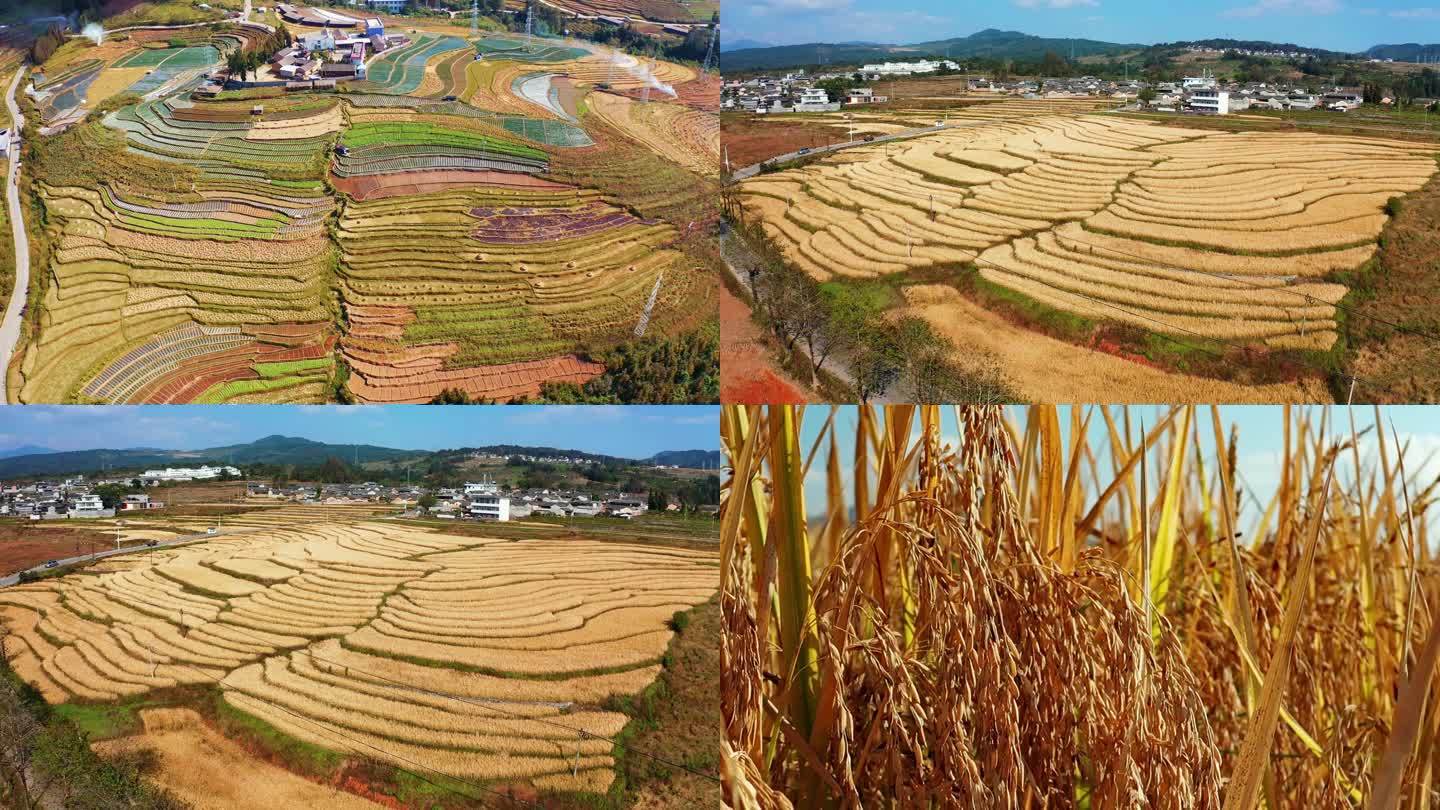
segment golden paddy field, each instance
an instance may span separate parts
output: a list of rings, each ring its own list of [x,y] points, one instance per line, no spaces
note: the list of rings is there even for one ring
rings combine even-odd
[[[234,520],[244,532],[182,546],[110,558],[67,576],[0,590],[0,617],[10,630],[4,646],[11,668],[54,704],[115,702],[185,685],[217,687],[226,706],[297,740],[326,749],[480,784],[522,785],[536,791],[605,793],[616,777],[613,742],[630,718],[606,707],[608,701],[638,694],[657,679],[672,633],[670,618],[710,599],[718,583],[715,553],[579,539],[508,540],[452,534],[350,515],[326,520],[323,508],[302,514],[283,509]],[[164,759],[174,758],[174,735],[206,736],[188,720],[173,728],[159,716],[143,717]],[[184,790],[184,777],[165,780]]]

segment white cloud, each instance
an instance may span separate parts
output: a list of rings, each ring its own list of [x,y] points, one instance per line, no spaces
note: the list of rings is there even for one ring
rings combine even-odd
[[[1228,9],[1221,14],[1226,17],[1255,17],[1273,14],[1298,15],[1326,15],[1338,13],[1342,8],[1342,4],[1337,0],[1260,0],[1252,5]]]
[[[1428,7],[1420,7],[1418,8],[1393,10],[1389,12],[1389,16],[1402,19],[1440,20],[1440,8]]]
[[[1098,0],[1013,0],[1015,5],[1022,8],[1038,8],[1061,9],[1080,7],[1097,7],[1099,4]]]

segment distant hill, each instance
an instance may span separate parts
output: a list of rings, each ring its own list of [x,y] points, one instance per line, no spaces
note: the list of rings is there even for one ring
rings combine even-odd
[[[424,454],[428,451],[401,450],[370,445],[334,445],[301,438],[272,435],[249,443],[211,448],[194,452],[211,459],[222,460],[238,465],[250,463],[279,464],[312,464],[321,463],[331,456],[336,456],[349,463],[363,463],[375,461],[389,461]]]
[[[23,445],[13,448],[0,450],[0,459],[10,458],[20,456],[55,452],[51,449],[34,445]]]
[[[1116,54],[1136,50],[1145,46],[1136,44],[1120,44],[1082,38],[1068,39],[1040,37],[1016,31],[1004,31],[996,29],[985,29],[970,36],[918,43],[907,47],[925,50],[934,55],[959,59],[980,57],[988,58],[1038,60],[1050,51],[1067,58],[1073,53],[1074,57]]]
[[[1231,49],[1273,52],[1296,52],[1323,58],[1343,58],[1351,55],[1347,53],[1299,45],[1294,43],[1279,43],[1261,40],[1240,40],[1221,38],[1155,44],[1154,49],[1165,49],[1191,46],[1222,51]]]
[[[800,45],[739,49],[727,52],[721,59],[722,72],[781,68],[808,65],[826,65],[847,66],[870,62],[943,57],[955,59],[976,58],[1040,59],[1048,50],[1068,57],[1073,50],[1075,57],[1124,53],[1146,47],[1142,45],[1109,43],[1095,40],[1046,38],[1013,31],[987,29],[968,36],[904,45],[891,45],[867,43],[812,43]]]
[[[195,450],[166,450],[153,448],[103,449],[57,452],[44,452],[0,458],[0,479],[20,477],[71,474],[97,474],[109,470],[132,471],[161,466],[191,466],[209,463],[226,463],[241,466],[255,463],[309,465],[322,463],[332,455],[349,462],[385,461],[424,455],[426,451],[401,450],[367,445],[333,445],[300,438],[272,435],[249,443]]]
[[[561,448],[504,444],[478,447],[467,447],[445,452],[449,454],[462,454],[479,453],[500,456],[566,457],[579,459],[589,462],[605,463],[610,462],[632,462],[636,460],[614,456]]]
[[[700,450],[687,450],[683,451],[666,451],[659,453],[646,460],[655,465],[674,466],[695,469],[718,469],[720,464],[720,453],[717,449],[712,451]]]
[[[774,47],[771,43],[750,39],[741,38],[732,41],[721,37],[720,53],[726,53],[730,51],[744,49],[756,49]]]
[[[1387,44],[1377,45],[1367,50],[1364,55],[1369,58],[1384,59],[1412,62],[1422,57],[1440,58],[1440,44],[1434,44],[1424,45],[1416,43],[1406,43],[1402,44]]]
[[[453,457],[481,453],[500,456],[568,457],[603,464],[659,464],[716,469],[719,464],[719,452],[698,450],[664,451],[648,459],[639,460],[562,448],[504,444],[436,451],[398,449],[372,445],[331,444],[302,438],[273,435],[251,442],[196,450],[168,450],[153,448],[107,449],[55,452],[36,447],[37,452],[0,458],[0,479],[77,474],[99,474],[105,471],[139,471],[145,468],[167,466],[193,466],[222,463],[243,467],[256,464],[310,466],[319,465],[332,455],[348,463],[386,462],[427,457]]]

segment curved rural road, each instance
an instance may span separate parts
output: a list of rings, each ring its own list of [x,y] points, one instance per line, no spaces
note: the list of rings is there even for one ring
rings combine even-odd
[[[816,155],[852,147],[872,145],[889,141],[908,138],[940,131],[952,127],[973,125],[972,122],[956,122],[906,130],[876,137],[868,141],[862,140],[849,141],[821,147],[809,148],[775,156],[755,164],[735,170],[731,176],[732,182],[749,178],[759,173],[762,167],[768,163],[782,164],[801,157]]]
[[[233,534],[241,534],[254,529],[240,529],[236,530],[222,530],[214,534],[195,534],[160,543],[154,546],[130,546],[118,549],[109,549],[89,554],[57,559],[58,567],[123,554],[149,551],[176,546]],[[0,577],[0,589],[18,584],[20,571]],[[47,570],[43,564],[24,570],[39,572]]]
[[[9,401],[6,389],[6,373],[20,333],[21,317],[25,307],[29,278],[30,262],[28,238],[23,222],[18,185],[20,162],[19,148],[12,148],[10,158],[6,191],[8,210],[13,233],[15,262],[15,281],[12,295],[0,323],[0,405]],[[23,63],[17,70],[4,98],[13,122],[12,128],[17,134],[23,129],[24,121],[14,97],[17,89],[26,72]]]

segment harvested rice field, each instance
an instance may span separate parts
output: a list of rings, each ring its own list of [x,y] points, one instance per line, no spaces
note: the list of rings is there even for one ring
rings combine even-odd
[[[158,781],[183,794],[198,790],[209,764],[193,762],[197,750],[249,769],[247,747],[229,740],[224,729],[328,751],[342,758],[416,771],[460,785],[530,798],[543,804],[608,793],[625,746],[615,740],[632,720],[621,708],[661,677],[674,634],[671,617],[711,601],[719,583],[715,552],[583,539],[502,540],[473,533],[462,536],[354,516],[278,523],[188,545],[109,558],[73,574],[0,590],[0,619],[10,629],[5,644],[11,668],[54,704],[97,705],[144,700],[167,708],[140,711],[136,736],[102,743],[109,750],[153,749],[159,756]],[[336,806],[366,806],[367,780],[346,778],[322,788],[275,768],[266,788],[278,796],[338,797]],[[385,807],[408,806],[386,796]]]
[[[552,383],[584,384],[606,371],[605,356],[641,336],[678,336],[714,320],[713,257],[702,241],[713,221],[688,206],[718,173],[718,125],[698,100],[719,82],[682,65],[630,56],[588,42],[412,31],[408,42],[370,59],[367,78],[335,92],[198,93],[199,74],[222,65],[221,48],[253,47],[257,38],[244,28],[188,29],[179,48],[144,36],[98,46],[73,39],[40,71],[38,105],[75,121],[38,140],[34,186],[45,207],[46,228],[24,337],[9,371],[9,398],[22,403],[428,402],[447,389],[495,402],[535,399]],[[607,72],[620,92],[673,81],[651,104],[594,90]],[[637,204],[631,189],[687,201],[686,208]],[[124,95],[130,101],[81,122],[86,107]]]
[[[846,149],[801,167],[758,175],[738,185],[743,212],[793,264],[820,282],[895,279],[950,270],[993,298],[1021,303],[1027,311],[1238,348],[1324,355],[1339,342],[1342,299],[1351,291],[1344,277],[1370,261],[1389,218],[1390,201],[1421,189],[1437,171],[1435,145],[1342,135],[1190,129],[1069,109],[1055,114],[1046,101],[977,103],[948,111],[949,126],[936,134]],[[910,296],[936,316],[934,295]]]

